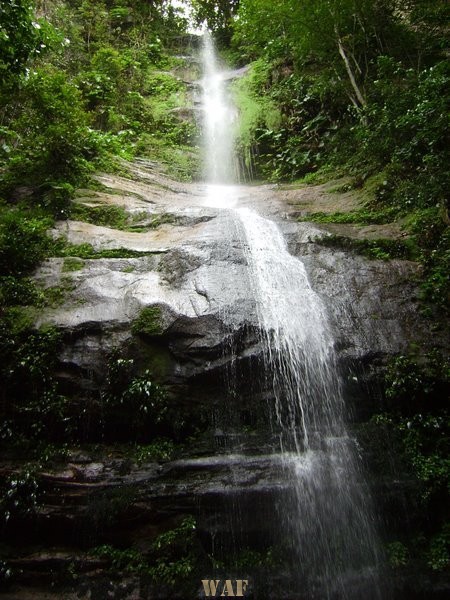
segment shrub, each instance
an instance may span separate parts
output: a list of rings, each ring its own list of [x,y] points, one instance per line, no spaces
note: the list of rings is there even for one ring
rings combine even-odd
[[[26,212],[18,210],[6,211],[0,214],[0,275],[22,275],[30,272],[45,258],[51,246],[51,241],[46,232],[51,223],[49,219],[29,216]]]
[[[2,403],[2,418],[10,424],[3,432],[3,442],[9,445],[19,439],[38,442],[43,439],[60,441],[68,438],[72,430],[72,422],[67,400],[59,393],[54,374],[60,341],[60,334],[54,328],[31,329],[30,324],[22,318],[22,313],[14,313],[12,308],[8,310],[0,323],[1,342],[0,347],[0,373],[3,384],[1,395]]]
[[[155,381],[149,369],[138,375],[133,359],[123,358],[115,351],[109,360],[106,387],[102,397],[103,405],[101,417],[106,434],[115,438],[147,442],[156,436],[172,433],[174,418],[169,410],[168,397],[165,389]]]

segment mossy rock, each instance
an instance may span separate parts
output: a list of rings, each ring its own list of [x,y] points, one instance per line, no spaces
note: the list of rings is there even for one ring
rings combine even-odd
[[[151,306],[143,309],[138,317],[133,321],[131,329],[133,334],[153,337],[161,335],[163,331],[162,322],[162,312],[160,307],[156,306]]]

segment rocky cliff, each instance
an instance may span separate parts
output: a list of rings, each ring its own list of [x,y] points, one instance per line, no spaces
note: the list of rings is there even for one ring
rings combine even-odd
[[[195,517],[195,539],[187,552],[205,571],[194,573],[198,591],[201,577],[211,571],[211,555],[225,565],[227,555],[251,549],[260,553],[252,561],[232,563],[236,573],[261,572],[269,567],[262,555],[280,544],[271,516],[279,509],[289,489],[276,454],[277,439],[270,427],[270,400],[261,370],[261,352],[246,259],[232,210],[206,206],[203,186],[170,181],[154,164],[143,160],[123,165],[124,175],[98,175],[97,191],[80,190],[76,200],[79,212],[118,205],[126,213],[129,226],[119,229],[73,220],[59,222],[52,234],[72,245],[91,244],[96,258],[69,257],[48,259],[33,276],[41,288],[63,290],[65,302],[46,307],[39,315],[36,326],[53,325],[63,334],[55,378],[77,413],[81,447],[66,447],[62,457],[39,471],[40,499],[34,510],[16,517],[6,529],[15,579],[4,597],[12,599],[77,598],[194,598],[175,583],[192,572],[173,572],[145,577],[131,554],[126,561],[122,554],[127,547],[145,558],[155,552],[155,541],[161,546],[160,563],[173,566],[185,560],[184,553],[165,556],[161,535],[183,531],[183,519]],[[290,252],[304,262],[311,284],[327,307],[349,404],[349,418],[355,427],[382,407],[377,371],[386,359],[419,342],[425,348],[431,343],[426,323],[418,317],[417,289],[414,281],[419,265],[405,260],[370,260],[355,253],[322,245],[319,240],[329,235],[330,227],[296,221],[299,209],[320,210],[334,200],[324,186],[283,187],[264,185],[238,187],[237,203],[276,221],[286,238]],[[132,382],[150,383],[164,390],[164,406],[156,401],[148,409],[155,413],[130,415],[141,406],[126,403],[126,395],[114,406],[115,418],[109,418],[107,399],[111,397],[111,363],[132,366]],[[405,528],[415,514],[402,515],[402,504],[408,496],[408,481],[373,481],[380,516],[392,527]],[[136,453],[162,437],[172,444],[170,453],[155,456]],[[344,234],[361,239],[376,235],[376,228],[347,227]],[[270,568],[286,581],[286,564],[274,561]],[[302,598],[301,590],[285,589],[277,597]],[[3,474],[16,473],[19,465],[4,461]],[[101,551],[97,548],[118,548],[116,556]],[[272,591],[277,589],[277,576],[272,576]],[[351,210],[355,202],[340,198]],[[254,588],[254,597],[267,597]]]

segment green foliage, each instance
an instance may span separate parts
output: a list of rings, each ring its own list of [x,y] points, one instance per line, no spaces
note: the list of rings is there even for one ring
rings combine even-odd
[[[11,116],[9,127],[15,137],[0,155],[0,166],[4,166],[3,184],[0,190],[4,197],[11,195],[18,186],[28,185],[34,191],[35,201],[56,214],[64,214],[68,199],[73,189],[70,184],[81,183],[90,169],[88,159],[94,156],[95,150],[90,135],[87,116],[84,111],[79,91],[66,77],[63,73],[51,69],[41,69],[32,72],[23,85],[19,96],[6,105],[7,114]],[[17,101],[21,110],[16,112]]]
[[[426,246],[423,254],[424,276],[421,286],[422,292],[422,299],[430,304],[434,310],[438,309],[444,314],[448,314],[450,291],[450,280],[449,276],[450,268],[450,231],[448,225],[440,236],[433,231],[433,224],[429,227],[425,226],[420,234],[418,233],[417,238]],[[435,246],[429,240],[430,237],[436,239]],[[442,229],[442,219],[439,224]],[[432,313],[432,309],[428,312]]]
[[[147,567],[147,561],[141,552],[132,548],[124,549],[117,549],[110,545],[103,545],[95,548],[90,551],[90,555],[106,559],[110,562],[110,567],[113,572],[142,573]]]
[[[448,174],[442,167],[448,160],[448,149],[445,138],[448,127],[448,100],[446,92],[449,81],[449,68],[446,60],[420,72],[404,68],[390,57],[380,56],[378,60],[378,77],[373,84],[371,101],[367,108],[367,122],[357,128],[357,138],[360,144],[360,151],[356,156],[357,160],[372,161],[377,165],[389,165],[387,187],[381,200],[387,201],[404,209],[419,208],[426,208],[443,203],[448,182]]]
[[[446,571],[450,563],[450,525],[447,521],[442,527],[439,532],[431,536],[429,540],[422,534],[405,543],[398,541],[390,542],[386,547],[389,564],[392,568],[397,569],[407,566],[414,560],[418,560],[425,561],[427,566],[435,572]]]
[[[224,566],[228,569],[232,569],[238,572],[246,572],[250,569],[274,569],[283,565],[284,561],[280,548],[270,547],[266,550],[261,551],[248,548],[245,548],[240,551],[234,556],[226,560]]]
[[[132,322],[132,332],[137,335],[154,336],[161,335],[162,331],[161,318],[162,315],[160,307],[156,306],[152,306],[143,309],[138,317]]]
[[[42,299],[42,295],[34,282],[27,278],[18,278],[11,276],[0,276],[0,307],[10,306],[39,305]]]
[[[150,576],[156,581],[162,581],[171,585],[175,585],[180,580],[185,580],[194,571],[194,567],[196,563],[195,548],[196,524],[194,517],[190,516],[184,519],[178,527],[159,535],[152,544],[152,553],[155,558],[153,563],[149,569]]]
[[[431,305],[427,310],[432,317],[448,310],[449,281],[447,276],[449,267],[448,207],[449,171],[444,167],[449,161],[447,137],[449,65],[445,55],[448,50],[448,33],[443,25],[450,9],[448,4],[412,0],[403,8],[389,1],[355,3],[348,0],[311,0],[274,3],[268,0],[241,0],[234,28],[234,43],[239,55],[255,60],[255,68],[237,84],[236,100],[243,116],[243,128],[238,137],[238,149],[247,174],[276,181],[291,180],[334,167],[364,181],[374,174],[384,173],[366,215],[313,215],[314,220],[344,222],[381,222],[429,211],[415,235],[416,256],[424,266],[423,299]],[[280,115],[278,122],[271,126],[264,122],[264,116],[273,111]]]
[[[118,549],[106,544],[93,549],[89,554],[110,560],[110,568],[114,571],[143,574],[147,575],[159,584],[164,583],[171,585],[179,585],[191,575],[197,562],[197,558],[195,550],[195,538],[196,526],[194,517],[186,517],[179,526],[159,535],[153,542],[148,555],[144,555],[140,552],[132,548],[124,549]]]
[[[113,353],[108,364],[108,373],[105,391],[103,395],[103,426],[107,434],[114,436],[114,439],[135,439],[147,441],[160,434],[171,430],[171,425],[173,417],[170,413],[167,394],[164,388],[155,382],[149,370],[145,370],[142,374],[137,375],[133,359],[122,358],[118,353]]]
[[[191,5],[194,12],[194,17],[197,25],[206,24],[208,30],[214,33],[216,38],[221,45],[228,45],[231,41],[233,18],[237,12],[239,6],[240,0],[191,0]]]
[[[450,563],[450,523],[446,522],[439,533],[434,536],[431,540],[428,552],[428,565],[435,571],[442,571],[447,569]]]
[[[2,341],[0,346],[1,374],[3,385],[1,394],[4,425],[1,436],[1,445],[14,443],[19,440],[32,442],[44,439],[51,440],[65,439],[71,433],[72,422],[67,401],[58,391],[58,387],[54,378],[54,372],[60,340],[60,334],[52,328],[31,329],[28,321],[22,319],[22,313],[9,308],[0,324]]]
[[[374,424],[386,427],[398,438],[404,462],[422,485],[421,499],[427,503],[431,498],[446,495],[450,490],[450,421],[445,400],[450,378],[450,367],[448,361],[437,352],[433,352],[418,359],[415,355],[395,357],[388,365],[386,371],[386,396],[391,412],[374,417]]]
[[[2,484],[0,488],[0,517],[3,522],[7,522],[14,517],[34,514],[38,506],[40,490],[35,473],[30,469],[27,468],[20,472],[10,475]]]
[[[329,142],[339,129],[347,124],[346,103],[341,101],[337,95],[340,90],[340,84],[332,71],[311,75],[306,68],[301,73],[293,72],[293,68],[278,60],[257,59],[247,75],[235,84],[235,98],[242,117],[242,124],[238,133],[239,149],[247,165],[251,159],[256,173],[272,180],[287,180],[302,176],[324,164],[332,149]]]
[[[191,142],[196,133],[195,125],[177,116],[173,109],[186,106],[185,85],[172,75],[156,70],[169,65],[163,46],[182,32],[185,23],[165,1],[154,4],[123,2],[120,6],[86,0],[73,2],[46,3],[39,8],[45,12],[45,19],[35,19],[31,3],[24,1],[3,3],[0,40],[0,76],[5,76],[6,71],[16,78],[15,89],[4,87],[0,96],[0,106],[3,116],[0,132],[0,196],[10,201],[25,196],[28,203],[38,204],[55,216],[67,218],[69,201],[73,195],[73,187],[85,182],[95,163],[104,167],[111,162],[108,156],[110,152],[130,158],[142,133],[156,134],[171,147]],[[27,63],[30,67],[25,78],[18,78]]]
[[[146,370],[143,375],[133,378],[122,395],[121,402],[125,403],[133,414],[138,424],[141,420],[145,421],[149,416],[155,424],[160,423],[164,418],[167,412],[166,397],[161,387],[152,381],[150,372]]]
[[[172,459],[175,452],[175,446],[172,440],[165,438],[156,438],[151,444],[135,446],[136,447],[133,453],[134,458],[139,465],[150,461],[167,461]]]
[[[390,566],[394,568],[404,567],[408,563],[409,557],[407,548],[402,542],[396,541],[388,544],[386,549]]]
[[[445,397],[445,390],[450,381],[450,362],[436,350],[420,358],[413,355],[401,355],[391,360],[387,367],[385,378],[387,399],[406,410],[425,410],[429,407],[429,397],[437,399]]]
[[[395,454],[400,459],[406,472],[412,474],[418,483],[421,502],[425,507],[436,506],[436,502],[447,503],[450,490],[450,421],[446,399],[450,377],[449,361],[439,353],[435,351],[422,356],[410,355],[403,355],[396,357],[387,365],[385,378],[387,407],[389,412],[373,417],[372,424],[382,432],[383,444],[389,443],[390,452]],[[432,523],[431,534],[442,527],[441,516],[429,514]],[[444,545],[439,535],[434,545],[436,564],[440,563],[437,557]],[[432,550],[420,550],[422,560],[425,553]],[[425,542],[431,544],[430,534]],[[377,435],[375,430],[372,437]]]
[[[50,220],[31,216],[25,212],[18,210],[13,211],[5,211],[0,213],[0,275],[22,275],[30,272],[45,258],[51,246],[51,241],[47,236],[46,231],[50,224]]]
[[[394,568],[402,567],[417,561],[435,571],[444,570],[448,567],[450,542],[447,507],[450,490],[450,420],[447,403],[447,394],[450,375],[448,360],[439,353],[435,351],[424,355],[413,354],[397,356],[386,367],[386,404],[388,412],[373,416],[369,432],[371,443],[378,440],[379,446],[372,446],[378,455],[380,476],[384,477],[391,467],[395,478],[399,476],[399,469],[411,483],[416,482],[406,501],[421,504],[423,516],[413,523],[401,542],[395,541],[387,546],[389,561]]]
[[[41,43],[39,32],[41,26],[39,22],[35,21],[31,2],[27,0],[4,0],[0,9],[0,83],[4,84],[14,77],[20,74],[25,70],[28,59],[39,50]]]

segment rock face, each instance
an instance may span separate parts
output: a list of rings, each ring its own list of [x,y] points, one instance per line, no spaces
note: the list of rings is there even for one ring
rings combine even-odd
[[[130,334],[130,323],[144,307],[159,305],[162,311],[161,336],[171,338],[171,351],[184,356],[188,345],[194,355],[202,349],[208,355],[243,330],[256,325],[246,261],[233,211],[207,207],[203,186],[173,183],[140,164],[132,168],[133,181],[113,176],[99,176],[100,183],[114,188],[116,202],[131,213],[139,210],[142,222],[146,215],[170,214],[173,222],[145,232],[120,231],[79,222],[60,222],[54,235],[64,235],[70,243],[90,243],[98,250],[130,250],[142,254],[132,258],[100,258],[84,260],[77,271],[66,272],[63,259],[50,259],[36,273],[36,280],[45,287],[70,282],[64,307],[47,309],[39,318],[38,324],[50,323],[67,330],[79,331],[95,328],[112,336],[109,345],[114,346],[113,332],[121,332],[121,341]],[[288,242],[290,252],[304,262],[313,287],[326,304],[333,327],[337,347],[342,354],[355,359],[398,352],[419,339],[426,341],[426,328],[417,321],[417,291],[413,282],[418,270],[417,264],[406,261],[368,260],[359,256],[321,246],[313,241],[328,234],[323,228],[279,218],[287,213],[283,195],[273,186],[239,187],[236,205],[250,207],[277,221]]]
[[[18,557],[16,567],[30,573],[35,595],[27,597],[26,576],[18,587],[12,588],[6,598],[52,598],[44,591],[49,572],[80,562],[81,578],[66,588],[64,598],[183,598],[182,594],[146,587],[142,580],[125,578],[111,586],[102,580],[102,561],[78,557],[91,546],[106,542],[120,547],[133,546],[145,551],[151,539],[179,521],[180,515],[195,515],[203,552],[214,553],[219,546],[226,553],[230,545],[230,534],[240,547],[276,545],[278,532],[274,529],[272,515],[289,491],[280,474],[276,437],[270,430],[267,392],[262,378],[258,326],[245,255],[233,209],[208,207],[203,186],[174,183],[155,172],[153,166],[144,161],[128,166],[131,178],[101,175],[98,181],[112,190],[96,193],[95,202],[116,203],[135,216],[145,232],[121,231],[80,222],[60,222],[53,235],[64,235],[71,244],[90,243],[98,252],[115,249],[117,257],[82,259],[75,270],[68,269],[67,259],[49,259],[34,275],[43,288],[58,286],[65,290],[65,305],[45,309],[36,324],[53,324],[64,333],[64,346],[59,359],[58,376],[67,394],[81,401],[99,397],[106,384],[106,365],[113,349],[135,362],[142,372],[148,368],[158,381],[170,389],[173,405],[185,421],[201,421],[200,433],[191,442],[186,436],[177,461],[137,461],[117,454],[71,453],[66,464],[41,475],[46,492],[33,535],[24,517],[17,540],[24,545],[41,544],[60,549],[49,556],[41,554]],[[327,308],[341,366],[360,419],[370,412],[369,404],[360,405],[375,361],[404,350],[413,342],[429,343],[426,327],[417,320],[417,290],[413,282],[419,266],[407,261],[371,261],[356,255],[323,247],[316,241],[328,234],[324,229],[289,219],[289,206],[296,191],[285,192],[269,185],[234,189],[237,206],[250,207],[266,217],[276,220],[288,243],[289,251],[303,261],[313,288],[319,294]],[[119,495],[122,503],[110,522],[97,506],[112,506]],[[171,216],[155,230],[145,226],[154,215]],[[302,598],[301,592],[278,592],[280,598]],[[88,438],[99,442],[98,432],[90,432]],[[146,313],[152,317],[145,325],[141,319]],[[92,197],[77,200],[92,203]]]

